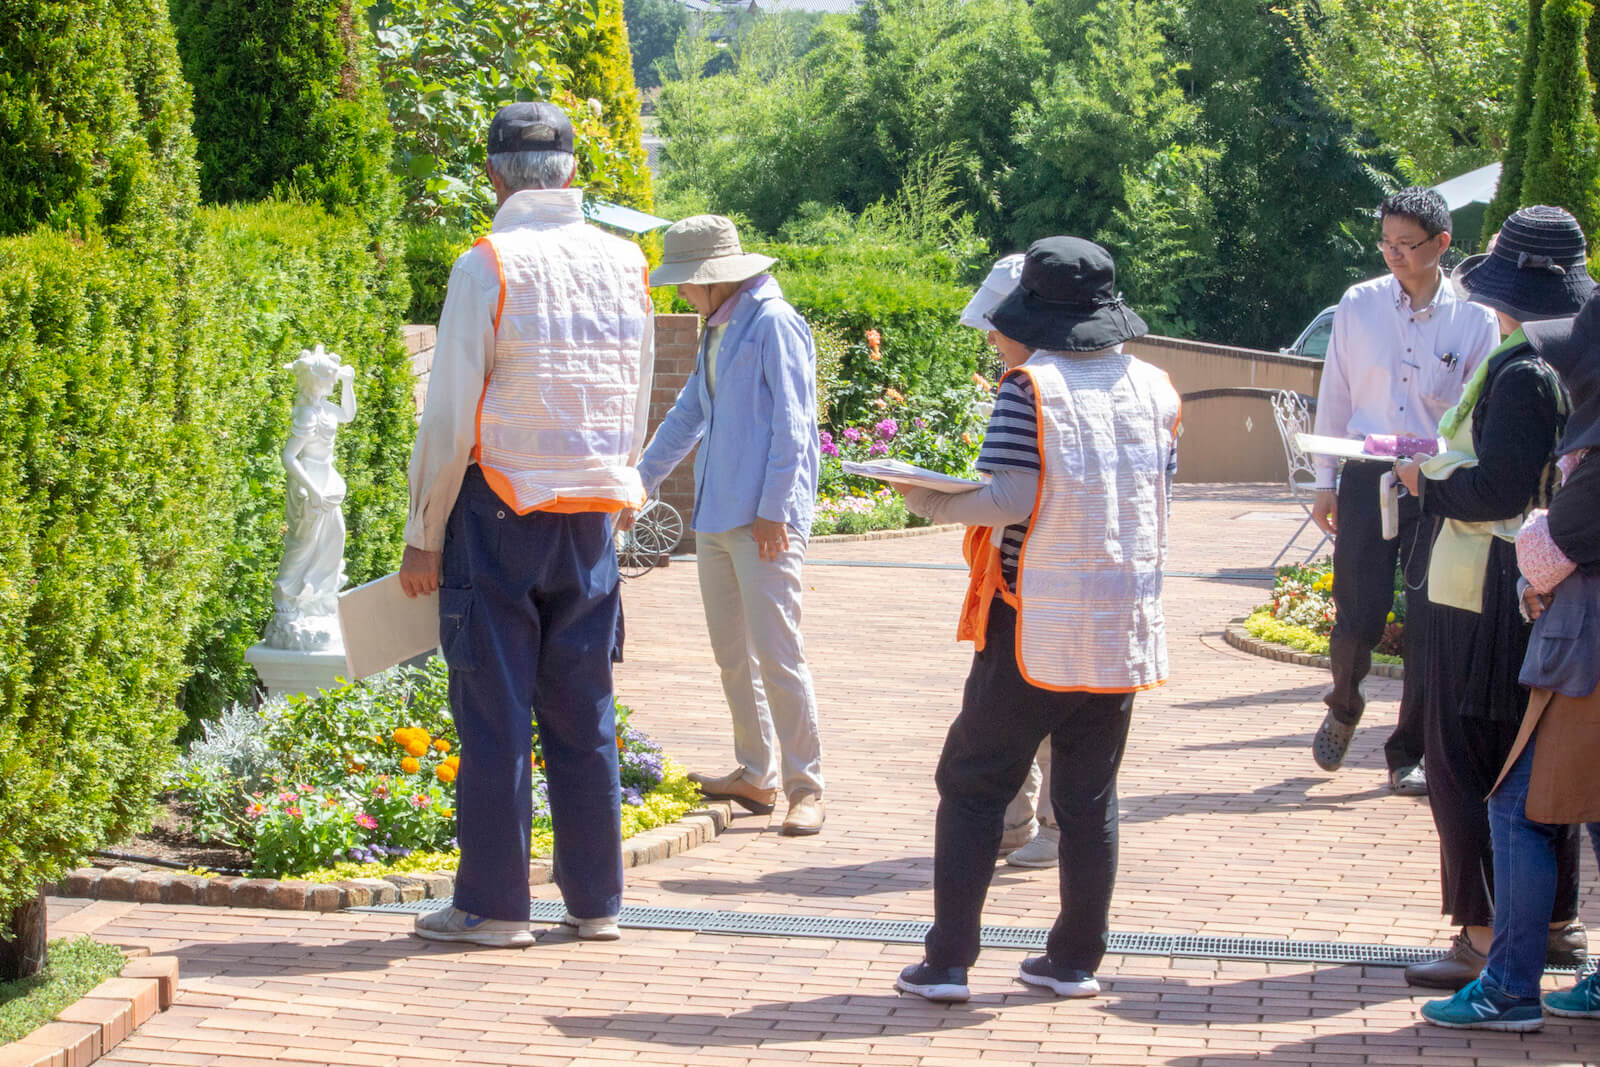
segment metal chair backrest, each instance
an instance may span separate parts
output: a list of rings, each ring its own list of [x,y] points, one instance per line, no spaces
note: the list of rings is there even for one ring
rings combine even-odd
[[[1287,479],[1291,489],[1297,493],[1304,487],[1296,475],[1308,475],[1314,482],[1316,475],[1315,468],[1310,456],[1299,447],[1295,434],[1311,432],[1314,402],[1302,394],[1289,390],[1280,390],[1272,398],[1274,417],[1284,448],[1288,471]]]

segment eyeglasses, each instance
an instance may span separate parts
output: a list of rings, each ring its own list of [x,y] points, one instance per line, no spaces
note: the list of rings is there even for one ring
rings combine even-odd
[[[1399,242],[1399,243],[1382,240],[1378,241],[1375,247],[1382,254],[1388,254],[1396,256],[1402,256],[1410,252],[1415,251],[1424,245],[1434,240],[1439,234],[1432,234],[1421,241],[1414,243]]]

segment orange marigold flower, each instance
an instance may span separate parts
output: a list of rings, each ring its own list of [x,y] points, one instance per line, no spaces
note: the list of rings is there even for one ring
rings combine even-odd
[[[401,759],[401,769],[408,774],[415,774],[419,772],[420,768],[420,762],[416,759],[409,756]]]
[[[881,333],[875,329],[867,329],[864,333],[865,339],[876,360],[881,343]]]
[[[460,763],[460,757],[452,755],[446,758],[442,763],[458,770]]]
[[[413,736],[403,745],[404,750],[411,756],[419,758],[427,754],[429,750],[429,745],[426,739]]]
[[[972,437],[970,432],[963,432],[961,435],[961,439],[964,443],[969,445],[972,444]]]
[[[438,738],[433,743],[433,748],[441,753],[449,753],[451,746],[449,741],[443,738]]]
[[[905,399],[904,395],[900,393],[897,389],[890,387],[885,391],[885,396],[890,402],[897,403],[903,403]]]
[[[447,784],[455,780],[458,772],[454,767],[441,763],[435,770],[435,776],[441,782]]]

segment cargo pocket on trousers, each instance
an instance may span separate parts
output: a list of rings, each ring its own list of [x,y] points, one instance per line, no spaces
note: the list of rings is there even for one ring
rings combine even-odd
[[[458,671],[472,671],[476,668],[475,644],[472,636],[473,622],[474,593],[471,588],[440,587],[439,592],[439,646],[448,668]]]

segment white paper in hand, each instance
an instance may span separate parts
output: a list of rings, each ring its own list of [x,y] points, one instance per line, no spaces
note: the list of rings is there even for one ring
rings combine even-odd
[[[979,480],[961,478],[922,468],[895,459],[884,459],[863,462],[845,461],[841,465],[845,473],[880,480],[901,483],[948,493],[970,492],[986,484]]]
[[[410,599],[402,590],[397,572],[339,594],[338,613],[350,678],[364,678],[439,647],[439,606],[436,592]]]

